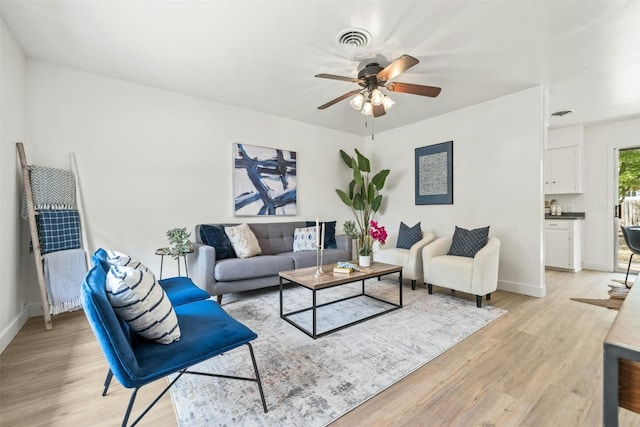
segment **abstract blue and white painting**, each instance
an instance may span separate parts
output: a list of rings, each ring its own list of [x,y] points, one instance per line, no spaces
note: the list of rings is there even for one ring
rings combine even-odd
[[[297,167],[296,152],[286,150],[240,144],[233,144],[234,156],[233,182],[234,190],[234,216],[289,215],[297,215]]]

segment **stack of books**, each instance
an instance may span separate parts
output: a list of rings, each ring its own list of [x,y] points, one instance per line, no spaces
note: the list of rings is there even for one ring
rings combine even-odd
[[[338,262],[336,267],[334,267],[333,271],[334,273],[345,274],[349,274],[354,271],[360,271],[360,269],[357,265],[347,262]]]

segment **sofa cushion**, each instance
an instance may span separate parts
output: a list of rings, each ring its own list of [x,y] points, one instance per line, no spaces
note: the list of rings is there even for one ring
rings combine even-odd
[[[151,272],[124,266],[112,265],[107,273],[106,282],[106,288],[107,296],[117,315],[128,324],[130,328],[142,337],[164,344],[169,344],[180,339],[180,331],[176,315],[166,294]]]
[[[413,227],[409,227],[401,221],[398,236],[396,246],[397,248],[406,249],[410,249],[413,245],[421,240],[422,236],[421,223],[419,222],[415,225]]]
[[[261,249],[257,239],[253,232],[247,224],[241,224],[237,226],[224,227],[225,231],[238,258],[248,258],[261,254]]]
[[[327,221],[320,223],[325,225],[325,230],[324,249],[337,249],[337,243],[335,237],[336,221]],[[315,221],[307,221],[305,225],[315,227],[316,224]]]
[[[296,228],[294,232],[293,252],[310,251],[317,251],[317,242],[316,244],[317,235],[315,225],[314,227]]]
[[[486,245],[488,240],[489,226],[472,230],[469,230],[456,226],[451,245],[448,254],[458,256],[469,257],[473,258],[479,250],[480,250]]]
[[[202,225],[199,230],[202,243],[212,246],[216,249],[215,253],[216,261],[219,260],[229,258],[235,258],[236,254],[230,241],[225,231],[225,226],[217,224],[215,225]]]
[[[290,257],[286,257],[267,255],[261,255],[250,258],[243,259],[237,258],[230,258],[216,262],[214,273],[216,281],[228,281],[241,280],[269,276],[277,276],[279,272],[294,269],[294,262]]]
[[[306,227],[305,221],[294,221],[296,222],[272,223],[254,223],[248,224],[258,240],[263,255],[275,255],[280,253],[293,251],[293,240],[295,228],[301,228]]]
[[[317,256],[316,252],[304,251],[306,252],[293,252],[278,254],[278,257],[288,258],[293,260],[295,270],[296,269],[310,267],[315,267],[317,262]],[[323,263],[324,265],[336,263],[339,261],[351,261],[351,253],[348,251],[340,249],[328,249],[324,251],[323,258]]]

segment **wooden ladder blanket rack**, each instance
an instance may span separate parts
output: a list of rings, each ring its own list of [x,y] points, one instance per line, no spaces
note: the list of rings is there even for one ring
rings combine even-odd
[[[16,144],[22,173],[25,199],[32,245],[39,289],[43,310],[45,329],[50,331],[53,327],[52,322],[51,309],[47,293],[44,265],[44,257],[42,251],[38,227],[36,217],[39,214],[35,207],[29,165],[26,160],[23,143],[17,142]],[[82,221],[82,215],[80,215],[82,240],[86,258],[87,239]],[[75,158],[72,154],[72,166],[75,167]],[[77,203],[79,208],[82,205],[78,199]],[[73,174],[77,176],[76,170]]]

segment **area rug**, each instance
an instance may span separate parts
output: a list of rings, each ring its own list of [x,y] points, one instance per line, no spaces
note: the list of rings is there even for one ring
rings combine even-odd
[[[403,308],[346,328],[314,340],[279,317],[279,292],[273,289],[241,294],[240,298],[222,305],[226,311],[259,334],[253,345],[269,412],[264,414],[256,383],[189,375],[184,375],[171,390],[180,426],[324,426],[398,381],[499,317],[507,311],[485,304],[480,310],[473,301],[436,293],[430,296],[425,289],[419,288],[414,291],[404,286]],[[194,369],[231,375],[253,376],[248,348],[244,346],[197,365]],[[374,311],[383,309],[376,300],[359,297],[338,305],[329,305],[318,319],[323,326],[330,322],[343,325],[354,312]],[[311,291],[288,285],[285,289],[285,312],[311,305]],[[373,279],[367,282],[367,292],[391,301],[397,297],[397,280],[392,277],[380,281]],[[360,293],[360,284],[352,284],[318,292],[318,303]]]

